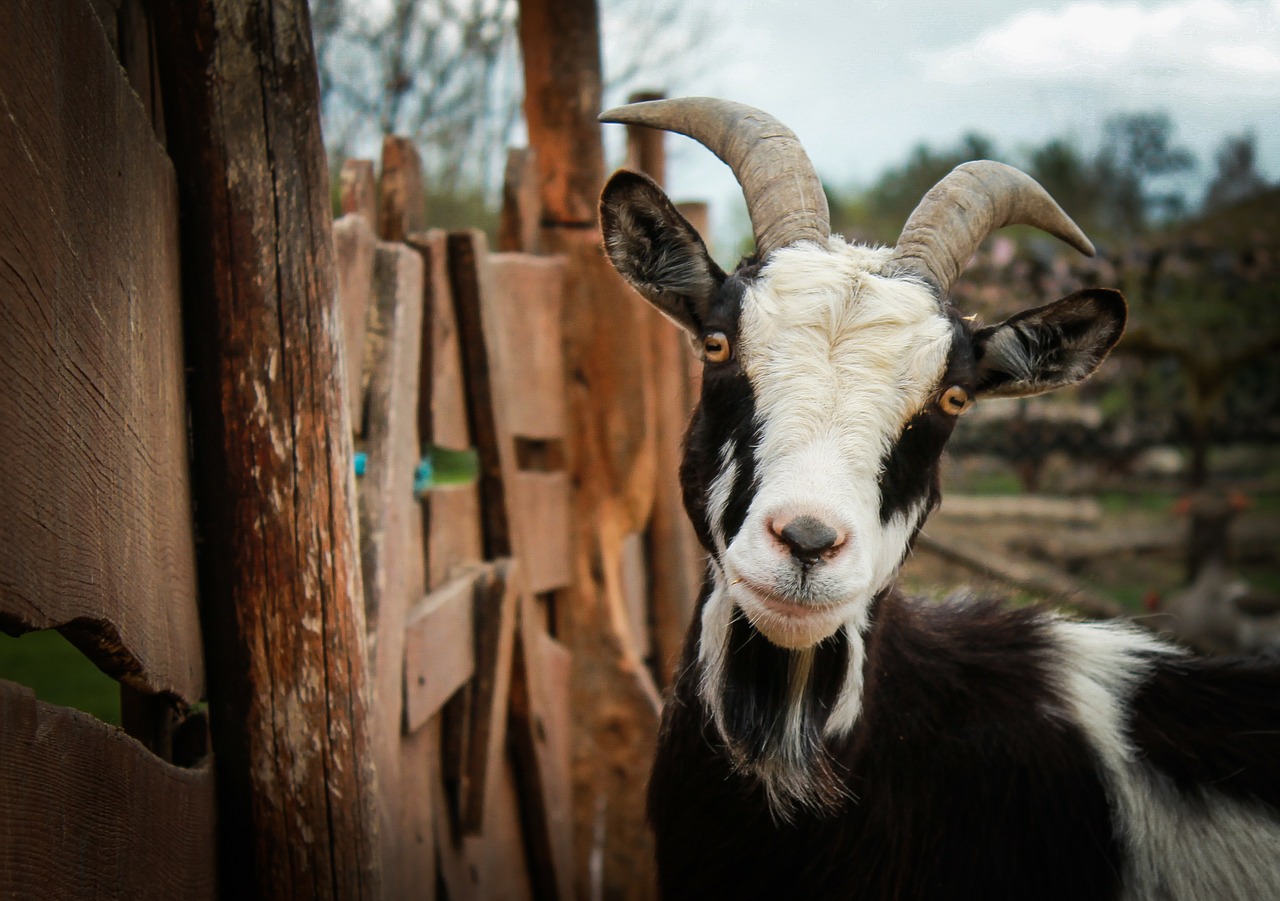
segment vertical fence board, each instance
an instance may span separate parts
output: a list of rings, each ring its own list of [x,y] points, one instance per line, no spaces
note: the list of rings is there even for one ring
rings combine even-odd
[[[319,92],[307,5],[303,0],[194,0],[166,5],[156,20],[170,150],[177,170],[183,219],[182,244],[198,510],[201,535],[200,577],[210,668],[211,727],[218,767],[222,891],[229,897],[372,899],[379,894],[377,819],[368,715],[363,606],[355,526],[351,431],[340,364],[342,329],[336,303],[328,175],[319,128]]]
[[[660,697],[630,635],[632,628],[623,589],[622,545],[628,535],[644,529],[654,504],[656,453],[650,352],[645,304],[620,281],[601,252],[596,210],[605,172],[598,114],[601,96],[598,17],[594,0],[521,0],[520,33],[526,88],[525,112],[531,146],[538,156],[543,249],[567,257],[563,323],[568,395],[567,457],[574,484],[574,581],[556,610],[560,632],[572,653],[571,701],[573,712],[574,851],[580,892],[616,898],[653,897],[652,841],[643,818],[645,784],[657,732]]]
[[[388,135],[383,140],[377,210],[377,233],[385,241],[403,241],[411,234],[423,230],[426,222],[426,199],[421,160],[412,141],[406,138]]]
[[[408,610],[426,591],[422,509],[414,494],[414,473],[420,456],[417,421],[420,355],[425,274],[422,256],[403,244],[378,243],[374,262],[372,300],[366,337],[367,427],[364,436],[368,459],[360,493],[361,557],[366,589],[365,602],[369,633],[374,705],[374,749],[377,768],[383,896],[389,899],[405,897],[434,878],[431,851],[430,809],[405,793],[401,781],[415,778],[404,773],[426,763],[406,759],[402,737],[404,710],[404,658]]]
[[[64,631],[104,669],[145,691],[168,691],[194,702],[203,696],[203,658],[195,596],[195,561],[188,474],[177,240],[177,195],[173,172],[91,9],[81,3],[14,0],[0,4],[0,30],[12,46],[0,56],[0,168],[8,185],[0,195],[0,458],[0,520],[7,527],[0,548],[0,628],[12,632],[74,624]]]
[[[526,598],[520,606],[519,636],[512,687],[512,750],[526,821],[526,834],[532,872],[539,898],[575,898],[576,873],[573,822],[575,802],[570,768],[574,713],[571,709],[571,658],[567,649],[544,632],[534,604]]]
[[[376,238],[369,223],[360,215],[349,214],[334,222],[335,263],[338,295],[343,318],[343,354],[350,422],[358,430],[363,420],[363,406],[366,386],[363,377],[364,335],[372,285]]]
[[[344,215],[359,215],[372,230],[377,224],[377,184],[375,179],[373,162],[369,160],[349,159],[344,162],[339,176],[340,182],[339,194],[341,211]]]
[[[447,236],[442,230],[410,236],[410,242],[423,256],[427,266],[427,302],[429,322],[426,329],[424,363],[430,367],[424,371],[419,412],[420,435],[424,444],[433,444],[454,450],[466,449],[472,446],[461,343],[448,269]],[[442,585],[459,566],[479,561],[483,556],[479,489],[477,484],[437,488],[430,493],[427,503],[432,524],[427,536],[428,584],[433,588]]]

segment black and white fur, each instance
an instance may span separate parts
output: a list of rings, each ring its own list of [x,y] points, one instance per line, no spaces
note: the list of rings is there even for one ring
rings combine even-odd
[[[662,889],[667,898],[1280,899],[1280,668],[1275,663],[1214,661],[1192,657],[1132,626],[1078,622],[1038,609],[1014,609],[963,594],[938,604],[905,597],[893,589],[897,571],[928,514],[939,502],[938,463],[956,418],[938,400],[953,385],[975,397],[1029,395],[1080,380],[1095,370],[1122,333],[1126,305],[1114,290],[1085,291],[978,330],[921,283],[889,272],[889,251],[831,240],[791,244],[725,275],[711,260],[697,234],[648,178],[620,171],[604,190],[601,211],[606,251],[623,277],[696,341],[722,332],[733,350],[727,361],[705,364],[701,399],[688,431],[681,475],[688,512],[710,556],[708,574],[664,720],[648,798]],[[801,520],[822,524],[836,537],[822,553],[797,556],[779,526]]]

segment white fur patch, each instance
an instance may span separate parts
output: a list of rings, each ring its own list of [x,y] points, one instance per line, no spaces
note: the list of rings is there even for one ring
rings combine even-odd
[[[1182,652],[1131,626],[1058,621],[1054,631],[1063,653],[1058,682],[1067,702],[1069,715],[1081,726],[1100,759],[1126,855],[1125,897],[1134,901],[1192,901],[1209,898],[1236,901],[1280,897],[1280,824],[1263,811],[1205,789],[1202,804],[1189,804],[1169,779],[1140,760],[1127,737],[1126,708],[1132,695],[1151,668],[1150,657]]]
[[[708,489],[707,504],[707,515],[714,545],[719,554],[723,554],[726,549],[726,540],[724,524],[724,517],[737,478],[738,464],[735,458],[737,447],[735,439],[728,439],[721,448],[717,475]]]
[[[930,291],[921,284],[879,276],[890,251],[852,246],[835,237],[824,246],[804,242],[775,252],[755,283],[745,290],[739,328],[738,357],[753,386],[761,437],[755,452],[758,488],[743,525],[722,556],[732,595],[758,629],[774,642],[790,648],[810,647],[848,623],[862,631],[869,602],[893,578],[911,535],[926,511],[921,505],[881,525],[879,476],[882,464],[905,423],[924,406],[940,378],[951,347],[952,327]],[[769,529],[773,520],[811,515],[848,536],[840,552],[809,573],[801,573]],[[811,615],[795,616],[772,600],[808,608]]]
[[[839,802],[842,782],[831,778],[823,748],[807,746],[814,734],[802,724],[814,645],[843,628],[849,643],[848,668],[822,731],[827,739],[847,735],[861,714],[866,632],[872,599],[893,580],[912,534],[928,512],[925,499],[881,524],[879,479],[882,464],[906,422],[926,404],[946,365],[953,328],[926,286],[879,276],[891,251],[849,245],[834,237],[827,245],[799,244],[775,252],[755,283],[744,292],[737,354],[752,383],[761,436],[754,450],[757,490],[742,526],[727,547],[723,519],[737,478],[736,445],[731,441],[720,449],[719,472],[707,491],[707,513],[718,558],[714,586],[701,615],[700,695],[724,737],[722,694],[734,610],[739,607],[762,637],[793,651],[786,742],[774,759],[753,764],[776,816],[785,819],[796,806],[816,807]],[[801,570],[770,529],[774,520],[811,515],[847,536],[838,553],[810,570]]]

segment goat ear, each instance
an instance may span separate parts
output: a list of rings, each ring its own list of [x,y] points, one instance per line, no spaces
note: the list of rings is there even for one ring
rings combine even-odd
[[[677,210],[658,185],[645,175],[620,169],[608,181],[601,196],[600,217],[605,249],[613,265],[628,283],[669,318],[695,335],[699,333],[708,303],[725,276],[709,255],[698,233]]]
[[[1077,292],[1053,303],[1020,313],[1000,324],[980,329],[974,336],[977,382],[976,392],[979,396],[1006,397],[1033,395],[1080,381],[1094,372],[1120,338],[1127,318],[1127,308],[1123,296],[1117,291],[1106,289],[1089,289]]]

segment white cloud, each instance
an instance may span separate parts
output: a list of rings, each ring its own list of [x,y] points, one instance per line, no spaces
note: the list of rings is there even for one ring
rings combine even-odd
[[[923,61],[928,79],[954,85],[988,82],[1049,82],[1106,85],[1124,84],[1143,92],[1166,91],[1173,97],[1280,99],[1280,0],[1175,0],[1160,5],[1143,7],[1135,3],[1076,2],[1053,12],[1039,10],[1021,13],[985,31],[969,42],[929,54]]]

